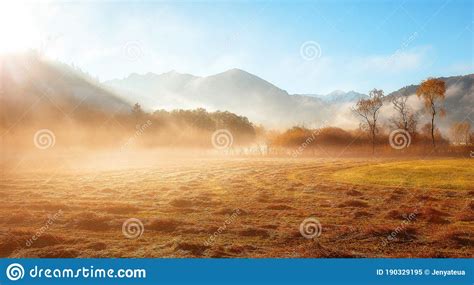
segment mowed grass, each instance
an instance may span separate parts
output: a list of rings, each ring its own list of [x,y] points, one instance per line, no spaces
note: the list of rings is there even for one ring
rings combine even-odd
[[[396,162],[383,163],[354,167],[338,171],[332,174],[332,178],[337,181],[363,185],[377,185],[426,188],[455,189],[474,189],[474,161],[467,159],[440,159],[438,160],[419,160]]]
[[[397,165],[393,160],[351,159],[322,159],[250,158],[156,159],[156,163],[146,167],[132,167],[127,159],[127,168],[108,168],[103,170],[77,169],[78,163],[71,164],[71,168],[45,169],[40,168],[25,172],[17,170],[0,175],[0,194],[2,201],[0,212],[0,257],[267,257],[457,257],[474,258],[474,207],[472,183],[467,185],[470,190],[389,186],[376,186],[389,177],[380,175],[349,183],[333,180],[343,172],[365,169],[369,165]],[[412,168],[437,165],[440,170],[431,178],[440,188],[442,183],[453,183],[469,166],[460,158],[458,162],[440,161],[399,162],[400,166],[411,162]],[[322,227],[321,235],[308,240],[300,233],[300,226],[308,218],[317,219]],[[123,227],[131,219],[138,220],[143,224],[141,234],[132,238],[124,234]],[[416,176],[427,171],[405,169],[400,171]],[[462,175],[463,179],[472,179],[472,175]],[[347,179],[350,175],[341,175],[340,180]],[[91,159],[96,166],[101,161]],[[57,217],[50,224],[50,217]],[[424,176],[420,181],[430,180]]]

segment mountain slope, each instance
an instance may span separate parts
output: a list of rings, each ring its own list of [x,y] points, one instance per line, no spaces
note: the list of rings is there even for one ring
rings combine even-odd
[[[1,121],[2,125],[9,125],[20,120],[40,120],[47,116],[54,118],[67,118],[71,119],[88,116],[85,114],[97,113],[110,114],[119,110],[130,111],[130,106],[127,102],[103,87],[85,74],[64,64],[44,60],[33,54],[26,55],[13,55],[0,57],[0,103],[2,107],[2,114]]]
[[[474,124],[474,114],[472,113],[474,109],[474,74],[467,75],[461,76],[442,77],[438,78],[446,82],[446,98],[444,104],[446,111],[446,118],[437,118],[438,125],[446,132],[452,123],[452,122],[457,121],[472,120],[471,123]],[[387,95],[389,97],[398,95],[409,96],[409,102],[412,101],[411,107],[423,114],[423,106],[421,101],[416,96],[416,91],[420,85],[409,85]]]

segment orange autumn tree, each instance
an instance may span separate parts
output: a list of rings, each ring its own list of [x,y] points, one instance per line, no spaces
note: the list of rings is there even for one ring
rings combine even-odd
[[[443,101],[444,102],[446,90],[445,82],[439,79],[431,78],[426,79],[428,80],[423,81],[417,90],[416,93],[418,97],[423,99],[426,111],[431,115],[431,134],[433,147],[436,147],[434,134],[435,130],[435,117],[438,113],[443,116],[445,111],[442,105]]]

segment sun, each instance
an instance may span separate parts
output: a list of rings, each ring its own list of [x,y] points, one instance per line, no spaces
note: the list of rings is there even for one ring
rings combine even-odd
[[[0,2],[0,54],[22,52],[36,47],[37,45],[39,36],[34,24],[33,10],[31,4],[19,3],[12,0],[8,1],[4,1]]]

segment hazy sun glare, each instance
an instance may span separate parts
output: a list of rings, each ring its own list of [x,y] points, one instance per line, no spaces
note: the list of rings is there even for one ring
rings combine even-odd
[[[0,2],[0,53],[21,52],[38,46],[39,40],[38,32],[35,27],[32,11],[32,7],[26,4],[16,3],[12,1],[8,1],[6,2]]]

